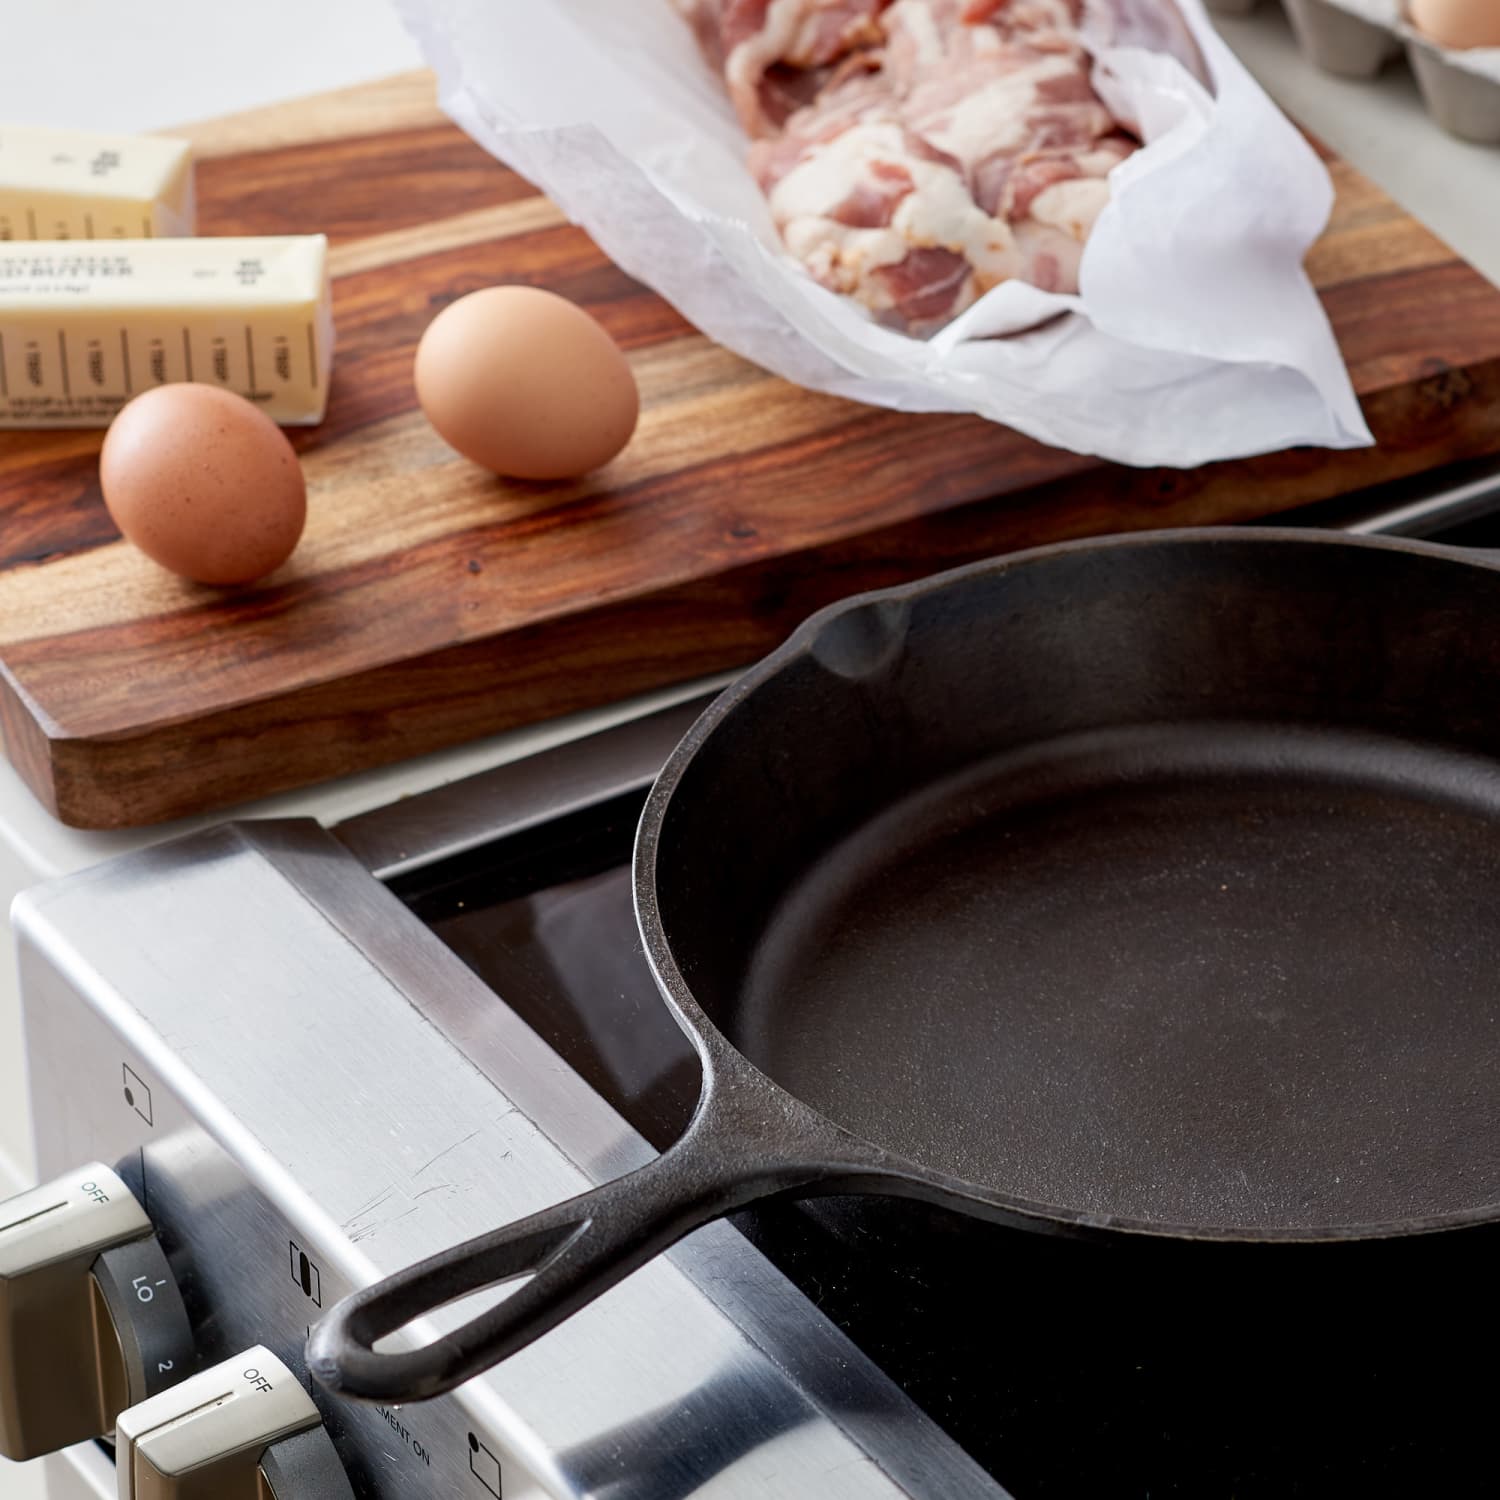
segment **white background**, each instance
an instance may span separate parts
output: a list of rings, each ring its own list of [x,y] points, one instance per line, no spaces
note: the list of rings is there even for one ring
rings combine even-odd
[[[251,6],[208,0],[0,0],[0,122],[46,123],[122,131],[153,129],[345,85],[420,65],[421,60],[385,0],[258,0]],[[1376,85],[1331,79],[1301,61],[1279,9],[1265,3],[1253,18],[1220,20],[1225,35],[1288,111],[1367,173],[1500,284],[1500,150],[1463,145],[1448,138],[1426,119],[1405,68],[1391,68]],[[41,814],[9,767],[0,766],[0,888],[16,889],[64,869],[77,867],[152,836],[103,838],[62,830]],[[511,737],[389,772],[297,796],[294,811],[323,813],[371,804],[515,754],[521,742]],[[13,983],[7,972],[0,983],[0,1067],[1,1124],[18,1114]],[[17,1470],[0,1460],[0,1500],[34,1500],[39,1493],[36,1469]],[[0,1130],[0,1194],[14,1189],[12,1162],[24,1174],[28,1147]],[[88,1487],[70,1470],[65,1491],[55,1482],[52,1500],[107,1491]],[[108,1466],[91,1459],[98,1485],[108,1481]],[[9,945],[0,935],[0,967],[10,969]],[[414,785],[392,790],[391,778],[404,776]]]
[[[421,58],[386,0],[259,0],[238,4],[223,0],[0,0],[0,121],[123,131],[148,130],[223,114],[420,66]]]

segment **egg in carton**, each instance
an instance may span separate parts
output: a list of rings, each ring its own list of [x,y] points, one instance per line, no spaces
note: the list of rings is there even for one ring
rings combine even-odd
[[[1302,51],[1322,70],[1346,77],[1371,77],[1405,51],[1429,112],[1443,129],[1466,140],[1500,144],[1500,0],[1283,0]],[[1248,14],[1259,0],[1206,0],[1210,9],[1222,14]]]
[[[1438,123],[1451,133],[1473,141],[1500,144],[1500,0],[1411,0],[1399,29],[1425,102]]]

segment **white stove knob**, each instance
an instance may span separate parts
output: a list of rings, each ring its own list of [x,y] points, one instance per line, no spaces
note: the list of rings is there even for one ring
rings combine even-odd
[[[103,1164],[94,1163],[0,1204],[0,1454],[21,1461],[111,1432],[118,1412],[175,1382],[192,1369],[192,1337],[186,1310],[149,1218],[121,1179]]]
[[[353,1493],[313,1401],[284,1363],[264,1347],[255,1347],[120,1414],[117,1424],[117,1472],[120,1500],[303,1500],[353,1500]]]

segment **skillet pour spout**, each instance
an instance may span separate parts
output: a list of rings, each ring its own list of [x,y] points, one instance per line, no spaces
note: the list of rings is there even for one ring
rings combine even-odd
[[[698,1226],[763,1199],[797,1197],[864,1255],[924,1222],[911,1199],[937,1206],[985,1264],[1062,1237],[1171,1275],[1240,1266],[1284,1289],[1411,1253],[1463,1276],[1500,1218],[1500,987],[1500,568],[1486,559],[1423,543],[1262,529],[1141,533],[1019,553],[829,607],[722,694],[678,746],[651,792],[636,836],[636,921],[659,988],[703,1064],[700,1105],[684,1138],[651,1165],[357,1292],[312,1331],[308,1364],[330,1390],[373,1401],[414,1401],[444,1392],[526,1345]],[[374,1342],[458,1297],[525,1276],[505,1301],[421,1348],[377,1354]],[[924,1236],[940,1258],[961,1236]]]

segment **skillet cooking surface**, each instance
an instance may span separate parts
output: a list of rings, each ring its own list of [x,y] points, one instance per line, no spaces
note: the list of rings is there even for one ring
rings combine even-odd
[[[789,894],[770,923],[733,1019],[731,1039],[784,1087],[866,1138],[941,1170],[1023,1198],[1150,1221],[1255,1226],[1375,1223],[1480,1205],[1500,1195],[1500,1161],[1473,1162],[1464,1146],[1492,1137],[1493,1051],[1500,1032],[1495,921],[1500,881],[1500,773],[1466,758],[1334,733],[1204,725],[1084,734],[992,761],[900,803],[833,848]]]

